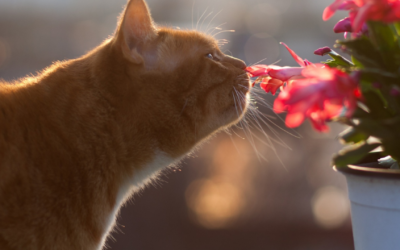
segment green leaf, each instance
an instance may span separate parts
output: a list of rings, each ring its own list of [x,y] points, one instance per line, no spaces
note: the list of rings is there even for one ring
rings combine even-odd
[[[339,64],[334,60],[332,60],[328,59],[328,60],[324,62],[320,62],[322,63],[326,65],[327,65],[332,68],[337,68],[342,66]]]
[[[388,108],[388,101],[382,93],[381,90],[373,86],[372,82],[376,82],[374,81],[369,81],[361,80],[360,83],[361,90],[363,94],[363,96],[370,96],[371,94],[367,92],[373,92],[374,96],[370,98],[374,98],[379,97],[381,106],[379,106],[378,105],[378,110],[379,108],[380,107],[385,110],[382,111],[391,113],[390,112]],[[365,74],[362,77],[364,80]],[[368,103],[370,101],[369,100],[365,101]],[[379,110],[375,111],[379,113]],[[367,108],[368,106],[369,105],[367,103]]]
[[[369,35],[371,39],[377,46],[379,50],[383,52],[397,50],[397,34],[394,33],[390,25],[388,24],[376,21],[368,21]]]
[[[365,68],[361,70],[363,71],[361,72],[366,73],[380,77],[391,78],[392,82],[394,80],[399,80],[399,75],[392,73],[383,69],[375,68]]]
[[[359,62],[366,67],[375,67],[380,68],[384,67],[384,62],[382,57],[380,53],[371,42],[368,38],[364,37],[359,38],[351,40],[343,41],[338,41],[339,44],[344,45],[346,49],[350,49],[353,57]]]
[[[369,34],[371,41],[375,44],[383,59],[387,67],[391,69],[391,70],[395,70],[399,66],[399,62],[398,62],[400,50],[397,31],[391,27],[393,25],[375,21],[368,21]]]
[[[336,53],[329,53],[329,56],[339,65],[347,68],[353,66],[354,66],[353,63],[349,61],[345,58],[335,52]]]
[[[361,108],[358,106],[354,112],[352,116],[354,118],[363,118],[370,117],[370,115],[367,111],[362,108]],[[360,103],[359,105],[361,105]]]
[[[349,127],[349,128],[339,134],[339,137],[343,144],[352,143],[358,143],[367,140],[369,136],[353,127]]]
[[[367,134],[381,139],[384,138],[389,138],[393,137],[393,134],[386,126],[379,123],[374,119],[365,117],[366,118],[359,118],[359,122],[356,126],[357,129]]]
[[[342,150],[335,156],[333,160],[334,164],[337,168],[345,167],[350,164],[354,164],[356,163],[366,156],[369,152],[378,147],[382,144],[378,143],[375,143],[371,144],[365,143],[359,143],[347,147]]]
[[[394,22],[393,25],[397,32],[398,37],[400,34],[400,22]]]
[[[390,113],[386,106],[387,104],[383,99],[382,101],[382,96],[381,96],[374,91],[370,91],[363,89],[363,93],[364,101],[365,105],[367,106],[370,112],[369,112],[372,118],[380,119],[384,119],[392,117],[391,116],[391,111]]]
[[[353,56],[351,56],[352,61],[355,66],[359,68],[364,68],[364,65]]]

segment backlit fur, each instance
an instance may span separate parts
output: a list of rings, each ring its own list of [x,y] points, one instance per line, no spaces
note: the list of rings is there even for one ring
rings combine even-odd
[[[1,82],[0,87],[0,250],[101,249],[108,233],[115,221],[115,216],[122,202],[135,190],[143,185],[161,169],[179,160],[201,142],[217,131],[238,121],[246,110],[247,100],[235,101],[240,107],[235,108],[234,87],[246,96],[249,85],[244,62],[223,54],[212,37],[195,31],[184,31],[154,26],[144,0],[131,0],[126,7],[114,36],[81,58],[55,63],[36,76],[24,78],[11,83]]]

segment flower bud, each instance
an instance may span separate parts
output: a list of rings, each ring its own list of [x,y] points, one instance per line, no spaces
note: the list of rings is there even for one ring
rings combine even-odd
[[[349,17],[348,17],[341,20],[335,25],[333,30],[334,30],[335,33],[352,32],[352,26],[351,21]]]
[[[323,56],[327,54],[332,51],[329,47],[323,47],[321,48],[320,48],[314,51],[314,54],[317,55]]]

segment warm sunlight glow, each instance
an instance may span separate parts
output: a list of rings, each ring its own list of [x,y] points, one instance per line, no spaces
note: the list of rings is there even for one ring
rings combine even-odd
[[[248,202],[248,194],[251,188],[251,183],[253,171],[249,165],[251,158],[249,146],[241,138],[235,139],[226,139],[221,141],[213,152],[212,164],[210,164],[208,172],[209,176],[204,179],[197,180],[191,183],[186,192],[186,201],[197,222],[201,225],[207,228],[224,228],[230,226],[243,212]]]
[[[238,188],[227,182],[215,182],[211,180],[199,180],[192,183],[187,190],[186,194],[188,205],[195,214],[196,218],[201,225],[207,228],[219,228],[226,227],[242,211],[244,204],[242,194]]]
[[[328,187],[323,187],[318,190],[317,191],[312,200],[312,206],[314,217],[319,225],[327,229],[333,229],[341,226],[345,222],[348,217],[349,213],[349,204],[347,199],[345,193],[338,189],[334,187],[326,186]]]

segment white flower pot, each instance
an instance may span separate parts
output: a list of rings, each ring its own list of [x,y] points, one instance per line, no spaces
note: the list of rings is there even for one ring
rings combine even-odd
[[[373,168],[372,167],[380,166],[376,163],[367,164],[350,165],[346,168],[338,170],[346,176],[348,187],[349,198],[351,202],[351,216],[354,240],[356,250],[391,250],[400,249],[400,170]]]

